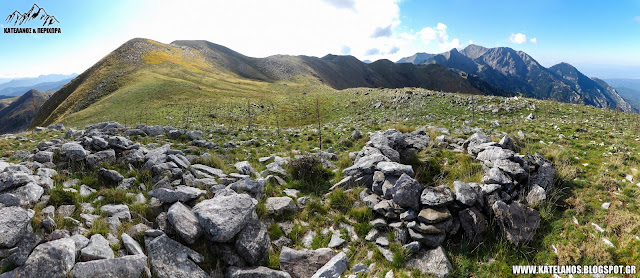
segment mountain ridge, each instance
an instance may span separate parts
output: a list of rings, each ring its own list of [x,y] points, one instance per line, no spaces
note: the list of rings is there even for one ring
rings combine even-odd
[[[255,58],[246,56],[224,46],[205,41],[189,41],[179,40],[166,44],[140,38],[136,38],[125,43],[68,83],[57,92],[45,103],[34,121],[34,125],[45,126],[60,120],[67,115],[80,111],[108,97],[115,92],[124,92],[126,88],[133,87],[137,90],[146,90],[138,87],[149,82],[148,78],[158,78],[175,84],[179,83],[181,89],[193,93],[200,91],[208,93],[218,91],[218,85],[199,84],[203,79],[218,78],[220,82],[229,83],[223,76],[233,79],[239,78],[253,84],[260,81],[267,87],[279,82],[309,84],[316,84],[335,89],[341,89],[357,87],[383,87],[387,88],[418,87],[434,90],[475,94],[483,93],[474,87],[464,78],[440,65],[402,65],[388,61],[377,61],[367,65],[352,56],[327,55],[321,58],[308,56],[275,55],[264,58]],[[144,73],[147,78],[139,77]],[[170,97],[176,96],[174,91]]]

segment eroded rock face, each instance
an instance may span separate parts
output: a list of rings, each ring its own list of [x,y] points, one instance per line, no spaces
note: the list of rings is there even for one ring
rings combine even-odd
[[[505,234],[508,240],[517,245],[521,245],[531,241],[540,225],[540,218],[539,214],[536,210],[527,207],[517,202],[512,202],[511,204],[507,204],[502,201],[497,201],[492,205],[492,209],[501,229]]]
[[[246,194],[233,194],[225,196],[218,196],[201,202],[194,206],[193,210],[196,215],[203,230],[210,240],[217,242],[226,242],[232,239],[249,221],[257,205],[257,201]]]
[[[208,277],[207,273],[202,270],[197,264],[203,261],[204,257],[200,254],[162,234],[149,241],[146,245],[152,272],[154,277],[165,278],[178,278],[199,277],[204,278]]]
[[[311,277],[314,273],[328,262],[335,254],[333,250],[329,248],[321,248],[314,250],[297,250],[284,246],[281,251],[280,256],[280,268],[290,274],[294,278],[302,278]]]

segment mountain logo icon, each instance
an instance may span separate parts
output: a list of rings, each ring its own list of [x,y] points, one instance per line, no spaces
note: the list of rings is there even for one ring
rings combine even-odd
[[[54,16],[48,14],[45,9],[40,7],[34,3],[30,10],[25,13],[20,13],[17,9],[4,20],[8,23],[13,23],[14,26],[23,24],[32,20],[38,20],[42,22],[42,26],[49,26],[55,23],[60,23],[58,19]]]

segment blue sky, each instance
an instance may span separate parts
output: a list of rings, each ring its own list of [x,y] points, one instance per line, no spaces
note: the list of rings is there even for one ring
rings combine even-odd
[[[201,39],[224,45],[246,55],[258,57],[280,54],[323,56],[328,53],[353,55],[362,60],[389,59],[393,61],[416,52],[441,53],[454,47],[463,48],[470,43],[491,47],[505,46],[527,52],[547,68],[559,62],[569,62],[586,74],[603,78],[640,78],[640,1],[563,1],[559,0],[517,1],[482,1],[460,0],[445,1],[391,0],[243,0],[229,1],[185,0],[125,1],[121,0],[101,1],[39,0],[37,4],[61,22],[50,26],[62,28],[62,34],[0,34],[0,78],[35,76],[42,74],[82,72],[127,40],[136,37],[150,38],[165,43],[182,39]],[[0,5],[0,24],[2,28],[14,26],[3,19],[15,10],[26,12],[34,2],[22,0],[11,1],[1,0]],[[19,27],[39,27],[37,22],[30,22]]]

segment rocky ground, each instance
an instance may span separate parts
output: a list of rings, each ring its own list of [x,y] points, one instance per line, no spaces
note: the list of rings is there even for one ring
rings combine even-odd
[[[319,277],[414,277],[509,276],[511,270],[502,266],[527,262],[584,262],[567,258],[572,242],[561,238],[576,233],[556,225],[564,221],[557,209],[559,198],[571,203],[569,225],[603,234],[597,241],[611,254],[630,249],[630,259],[637,255],[624,239],[638,228],[609,225],[586,224],[584,214],[574,214],[576,194],[566,194],[567,180],[577,183],[583,176],[566,174],[576,169],[557,154],[539,146],[554,145],[533,139],[529,130],[513,132],[514,137],[500,131],[500,125],[514,119],[492,119],[486,115],[518,112],[523,123],[540,126],[538,104],[527,100],[490,98],[469,112],[473,98],[428,93],[424,95],[398,94],[385,101],[370,101],[371,108],[379,110],[400,105],[420,111],[425,106],[410,99],[436,97],[454,107],[462,107],[467,115],[457,127],[432,123],[438,114],[421,115],[408,121],[431,122],[428,126],[381,128],[366,124],[344,129],[344,121],[323,131],[329,148],[321,151],[314,142],[319,131],[309,127],[283,129],[278,138],[271,127],[234,133],[223,128],[194,130],[155,125],[124,126],[115,122],[104,122],[77,129],[54,126],[36,129],[36,133],[5,136],[0,144],[4,159],[0,164],[0,277]],[[475,127],[470,114],[485,123],[484,128]],[[561,132],[564,127],[560,122],[546,129]],[[619,204],[609,200],[606,210],[616,210]],[[624,218],[635,226],[636,217]],[[613,156],[621,151],[613,149],[606,156]],[[626,262],[618,254],[616,262]],[[512,263],[500,257],[515,258]],[[622,178],[633,181],[633,174]],[[555,234],[552,229],[566,230]],[[544,154],[529,151],[540,149]]]
[[[131,141],[131,136],[165,136],[170,138],[187,137],[190,145],[208,146],[199,131],[186,131],[168,127],[142,125],[129,130],[114,121],[89,126],[86,130],[68,130],[64,139],[38,142],[36,149],[26,154],[21,164],[3,164],[1,178],[2,264],[15,266],[14,270],[4,273],[1,277],[52,277],[56,276],[93,277],[98,273],[105,276],[134,277],[143,275],[158,277],[203,277],[224,275],[228,277],[337,277],[349,270],[355,275],[375,269],[375,264],[365,265],[359,262],[349,268],[350,246],[343,237],[358,241],[358,236],[348,224],[323,229],[321,233],[332,235],[326,248],[296,250],[288,247],[292,242],[282,237],[271,243],[266,226],[255,211],[264,194],[266,182],[285,183],[288,161],[311,161],[304,166],[335,167],[336,154],[322,151],[303,156],[262,158],[266,169],[258,174],[247,160],[234,164],[236,172],[226,174],[220,169],[197,163],[198,157],[173,148],[168,144],[155,148]],[[416,173],[412,166],[399,163],[435,144],[424,129],[406,134],[394,129],[372,133],[365,147],[349,155],[355,163],[342,171],[345,177],[329,190],[361,188],[358,198],[371,209],[375,218],[368,223],[372,226],[364,239],[374,243],[387,261],[394,262],[390,239],[411,255],[404,265],[420,270],[421,274],[448,277],[452,267],[441,245],[446,238],[461,232],[474,241],[481,242],[490,217],[495,217],[506,237],[517,246],[530,241],[538,228],[540,219],[537,211],[526,206],[544,200],[546,191],[551,189],[555,172],[550,162],[539,155],[525,156],[516,154],[514,144],[507,134],[498,144],[480,131],[465,140],[443,136],[436,137],[439,147],[467,153],[482,162],[485,170],[483,184],[454,181],[454,191],[446,186],[424,186],[414,179]],[[109,202],[93,188],[76,180],[59,180],[63,187],[57,188],[54,179],[61,177],[57,172],[76,169],[95,171],[101,186],[140,192],[130,194],[136,204],[149,206],[151,218],[133,211],[127,204]],[[289,196],[265,198],[263,205],[269,215],[278,216],[300,210],[306,203],[319,201],[304,197],[296,198],[300,191],[292,189],[284,192]],[[121,165],[131,171],[147,171],[152,182],[147,185],[134,177],[125,178],[119,171],[105,168],[110,165]],[[261,266],[273,245],[279,248],[280,271]],[[218,258],[208,258],[188,247],[196,243],[207,245]],[[63,204],[66,198],[75,194],[85,197],[96,197],[90,202]],[[219,261],[211,274],[197,264],[213,264],[213,260]],[[106,222],[106,232],[94,228],[100,220]],[[122,223],[131,223],[135,218],[138,223],[121,232]],[[340,227],[346,227],[347,235],[341,235]],[[357,130],[351,136],[363,136]]]

